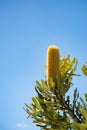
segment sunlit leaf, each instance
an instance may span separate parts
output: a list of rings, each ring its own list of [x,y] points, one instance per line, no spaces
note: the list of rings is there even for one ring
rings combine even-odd
[[[42,109],[38,102],[36,98],[33,97],[32,99],[35,105],[38,109],[38,110],[42,111]]]
[[[82,67],[82,71],[87,77],[87,62],[85,66],[84,64]]]

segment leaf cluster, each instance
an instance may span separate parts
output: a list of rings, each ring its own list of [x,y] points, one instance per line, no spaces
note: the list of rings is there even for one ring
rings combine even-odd
[[[77,66],[77,64],[78,62],[76,58],[72,59],[71,61],[70,56],[69,54],[68,56],[64,57],[60,60],[60,66],[59,71],[60,69],[60,74],[57,78],[56,76],[57,86],[54,87],[54,83],[55,82],[51,81],[51,87],[48,86],[46,81],[42,80],[39,82],[40,81],[36,81],[35,92],[36,90],[37,95],[34,97],[32,97],[32,103],[31,105],[25,104],[25,108],[24,108],[28,115],[28,117],[34,118],[33,119],[33,123],[36,123],[37,126],[41,128],[41,130],[86,130],[87,128],[87,94],[85,94],[85,102],[80,96],[79,98],[79,93],[76,88],[74,91],[73,98],[73,99],[71,102],[70,96],[66,96],[66,91],[67,93],[72,84],[72,80],[73,76],[78,76],[80,75],[76,74],[75,73]]]

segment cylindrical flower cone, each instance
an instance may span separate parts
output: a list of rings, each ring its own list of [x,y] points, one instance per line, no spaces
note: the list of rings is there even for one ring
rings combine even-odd
[[[60,58],[59,49],[57,46],[49,46],[47,50],[47,75],[46,73],[47,81],[47,85],[50,86],[51,86],[50,81],[52,79],[56,86],[56,77],[58,76],[59,72],[59,62]]]

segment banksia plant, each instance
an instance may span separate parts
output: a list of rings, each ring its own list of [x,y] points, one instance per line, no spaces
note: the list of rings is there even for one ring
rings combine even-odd
[[[47,82],[48,86],[51,86],[51,80],[53,80],[53,81],[56,86],[56,79],[59,74],[59,65],[60,59],[59,48],[56,46],[50,46],[49,48],[48,46],[47,53],[47,76],[46,74]]]
[[[75,73],[75,72],[77,68],[77,64],[78,62],[76,58],[73,58],[71,61],[70,55],[62,57],[63,58],[60,57],[59,48],[56,46],[49,46],[47,50],[47,68],[46,80],[36,81],[35,90],[37,94],[35,97],[32,97],[32,103],[31,105],[25,104],[25,108],[24,108],[28,115],[28,119],[29,117],[33,118],[33,123],[36,123],[37,126],[41,128],[41,130],[87,130],[87,94],[85,94],[85,96],[84,100],[79,96],[79,92],[75,89],[72,96],[73,96],[72,101],[70,96],[66,94],[73,83],[72,82],[73,76],[81,76]],[[82,71],[87,77],[87,63],[82,66]]]

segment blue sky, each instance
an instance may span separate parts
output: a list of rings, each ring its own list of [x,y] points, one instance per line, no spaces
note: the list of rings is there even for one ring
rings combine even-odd
[[[45,71],[43,66],[46,64],[46,52],[49,45],[55,45],[59,46],[60,50],[61,57],[65,55],[71,54],[71,57],[75,57],[79,60],[77,72],[81,74],[81,67],[87,60],[87,0],[0,0],[0,130],[30,130],[28,129],[36,130],[40,130],[33,124],[31,119],[27,120],[26,118],[27,116],[23,108],[25,102],[31,104],[31,97],[36,95],[34,88],[36,80],[45,79]],[[75,87],[77,87],[80,92],[80,95],[83,96],[87,91],[87,78],[83,75],[73,79],[74,84],[68,93],[72,94]]]

